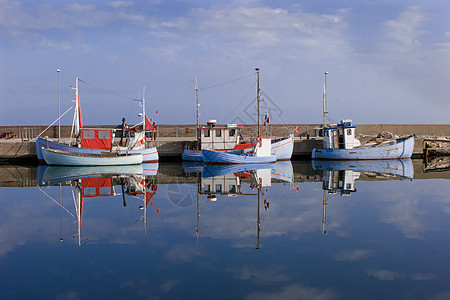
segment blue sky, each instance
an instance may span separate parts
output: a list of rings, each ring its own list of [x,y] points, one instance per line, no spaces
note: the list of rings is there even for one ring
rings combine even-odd
[[[449,123],[450,63],[450,1],[355,0],[263,1],[254,0],[228,1],[175,0],[123,1],[22,1],[0,0],[0,125],[44,125],[55,121],[58,113],[58,76],[56,70],[60,68],[60,95],[62,112],[72,105],[73,92],[70,88],[77,76],[85,82],[79,85],[84,124],[119,124],[123,116],[131,123],[138,121],[138,103],[129,99],[141,97],[144,85],[148,114],[160,124],[195,124],[195,77],[199,84],[200,120],[216,119],[221,123],[233,122],[251,123],[256,92],[256,67],[260,68],[261,88],[264,93],[264,110],[270,110],[272,123],[322,123],[322,84],[327,70],[327,104],[331,121],[349,117],[356,123]],[[71,116],[63,119],[63,124],[71,124]],[[154,116],[157,108],[160,116]]]

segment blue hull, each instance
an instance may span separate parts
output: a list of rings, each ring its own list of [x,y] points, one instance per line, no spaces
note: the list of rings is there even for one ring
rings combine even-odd
[[[198,162],[203,162],[203,158],[202,154],[200,150],[190,150],[184,149],[182,156],[182,159],[185,161]]]
[[[246,154],[242,150],[228,151],[219,151],[205,150],[201,150],[205,163],[214,164],[238,164],[271,163],[276,161],[276,155],[262,156],[254,156]]]
[[[411,159],[398,159],[394,160],[377,160],[355,161],[312,161],[312,166],[314,170],[331,171],[339,171],[350,170],[360,172],[369,172],[392,175],[399,176],[410,179],[414,178],[414,171],[413,164]]]
[[[383,160],[392,159],[411,158],[414,147],[414,135],[410,135],[410,136],[369,146],[364,146],[351,149],[319,149],[317,148],[313,149],[312,156],[312,160]]]

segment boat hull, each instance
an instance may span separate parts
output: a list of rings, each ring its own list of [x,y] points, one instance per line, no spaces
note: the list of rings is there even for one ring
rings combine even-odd
[[[182,159],[185,161],[198,162],[203,162],[203,157],[201,151],[202,150],[192,150],[184,149],[182,156]]]
[[[262,163],[271,163],[276,161],[276,155],[260,156],[254,156],[246,154],[242,150],[226,151],[201,150],[204,161],[208,164],[239,164]]]
[[[290,160],[292,156],[294,143],[293,142],[294,137],[292,133],[289,137],[281,139],[274,141],[272,141],[271,146],[271,154],[275,155],[277,160]],[[200,162],[204,162],[201,150],[191,150],[185,149],[182,155],[182,159],[185,161]],[[252,150],[251,146],[243,151],[247,152]],[[227,151],[233,151],[232,149]]]
[[[38,137],[36,140],[36,151],[38,159],[41,164],[45,162],[42,152],[42,148],[47,149],[55,149],[59,150],[79,153],[90,154],[99,154],[105,150],[100,149],[80,148],[67,145],[62,143],[54,142],[50,140]],[[158,162],[159,156],[156,147],[146,148],[138,150],[118,151],[119,154],[142,154],[144,163]]]
[[[414,134],[409,136],[391,141],[384,142],[372,147],[368,146],[350,149],[322,149],[314,148],[312,154],[312,160],[383,160],[392,159],[411,158],[414,147]]]
[[[271,146],[271,153],[276,156],[277,160],[290,160],[292,156],[294,143],[293,144],[294,135],[290,133],[289,137],[281,139],[276,141],[272,141]]]
[[[46,163],[49,165],[76,166],[113,166],[128,165],[141,164],[143,160],[142,154],[133,154],[121,156],[103,157],[99,155],[95,154],[88,154],[64,151],[60,150],[46,149],[42,149],[42,154]]]

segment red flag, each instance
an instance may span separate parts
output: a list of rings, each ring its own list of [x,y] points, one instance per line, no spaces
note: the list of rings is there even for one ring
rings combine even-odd
[[[151,124],[153,122],[151,117],[150,122]]]
[[[160,111],[156,110],[156,115],[159,116],[159,112]]]
[[[295,130],[298,134],[299,131],[299,128],[297,126]]]
[[[152,122],[148,120],[147,116],[145,116],[145,130],[151,130],[152,126],[151,123]]]
[[[79,123],[79,127],[82,128],[83,126],[81,111],[79,96],[78,95],[78,100],[77,98],[78,104],[78,111]]]

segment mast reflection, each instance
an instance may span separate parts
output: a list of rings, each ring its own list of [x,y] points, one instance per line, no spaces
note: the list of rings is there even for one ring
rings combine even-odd
[[[137,207],[143,211],[142,216],[138,219],[143,225],[146,234],[147,212],[147,208],[150,203],[153,208],[153,198],[157,191],[157,187],[156,176],[159,164],[148,164],[124,166],[75,167],[61,166],[39,166],[37,183],[40,191],[60,206],[60,211],[64,210],[66,212],[76,219],[73,223],[77,225],[76,234],[72,237],[76,238],[79,247],[88,240],[82,240],[81,233],[81,227],[83,216],[84,203],[87,198],[121,196],[123,207],[127,207],[127,198],[136,199],[142,204]],[[75,215],[62,203],[61,192],[59,202],[55,201],[51,195],[43,190],[42,187],[56,186],[61,187],[62,185],[69,186],[71,190],[71,194],[75,209]],[[61,236],[60,240],[63,241],[62,232],[62,224],[61,227]]]
[[[322,187],[323,191],[322,206],[322,234],[326,235],[328,232],[326,229],[326,207],[331,196],[339,194],[341,196],[349,196],[357,191],[355,183],[363,174],[369,177],[374,177],[387,179],[391,179],[395,177],[402,179],[408,179],[412,180],[414,177],[414,171],[413,164],[411,159],[399,159],[395,160],[378,160],[344,161],[329,161],[313,160],[312,165],[313,169],[323,171],[323,178]]]

